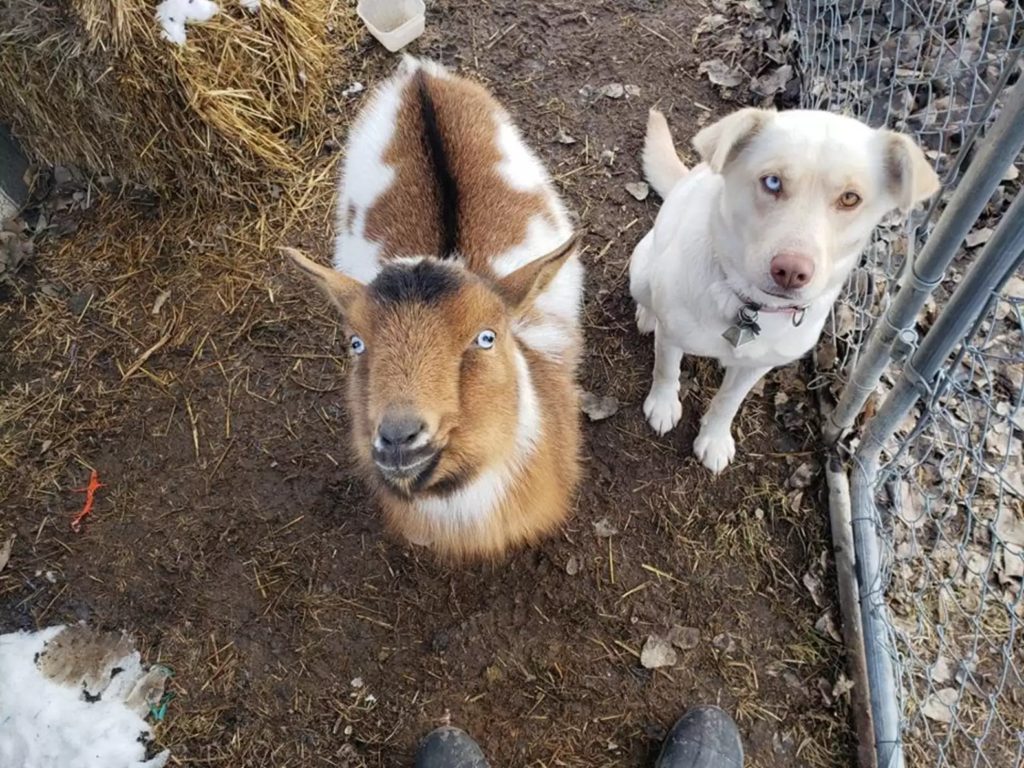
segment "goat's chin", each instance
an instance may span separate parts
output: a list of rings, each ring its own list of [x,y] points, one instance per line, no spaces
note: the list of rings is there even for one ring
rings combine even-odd
[[[413,461],[407,461],[399,465],[391,465],[380,462],[376,457],[371,459],[375,467],[376,477],[383,487],[392,493],[405,499],[409,499],[422,492],[428,487],[437,470],[443,454],[443,449],[435,449],[420,456]]]

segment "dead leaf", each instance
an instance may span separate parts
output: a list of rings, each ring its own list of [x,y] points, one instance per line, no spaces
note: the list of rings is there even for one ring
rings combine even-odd
[[[1005,586],[1015,579],[1024,579],[1024,548],[1014,544],[1006,544],[1002,552],[1002,565],[999,574],[1001,584]]]
[[[620,404],[616,397],[608,396],[599,396],[589,392],[584,392],[580,397],[581,408],[587,415],[591,421],[600,421],[609,418],[617,413],[620,407]]]
[[[990,239],[994,232],[991,228],[984,227],[968,233],[964,241],[967,248],[972,249],[980,246],[986,243]]]
[[[667,636],[667,640],[674,646],[680,650],[691,650],[699,645],[701,634],[699,629],[692,627],[683,627],[675,624],[670,630]]]
[[[644,182],[633,182],[625,184],[626,191],[637,200],[640,201],[647,199],[649,192],[649,185]]]
[[[3,545],[0,545],[0,572],[4,569],[9,562],[13,546],[14,541],[16,537],[15,535],[11,535]]]
[[[838,643],[842,643],[842,638],[836,626],[832,612],[828,611],[819,618],[815,625],[815,629],[823,636],[828,637]]]
[[[803,577],[803,584],[808,590],[815,604],[819,608],[825,608],[828,602],[823,594],[824,588],[820,579],[815,575],[808,571]]]
[[[621,99],[625,94],[625,87],[620,83],[612,83],[599,88],[597,94],[612,99]]]
[[[565,129],[560,129],[556,137],[556,142],[566,145],[570,145],[574,144],[578,141],[564,130]]]
[[[713,647],[726,654],[730,654],[734,652],[737,646],[734,638],[728,633],[721,633],[713,638],[712,643]]]
[[[624,88],[626,96],[633,97],[639,97],[641,94],[641,90],[639,86],[626,84]]]
[[[834,368],[838,355],[837,346],[833,341],[828,341],[821,344],[817,351],[817,367],[823,371],[828,371]]]
[[[573,576],[577,575],[580,570],[580,562],[576,556],[570,556],[565,566],[565,570],[568,575]]]
[[[810,462],[805,462],[798,467],[789,478],[788,484],[791,489],[804,489],[810,486],[815,474],[816,468],[814,464]]]
[[[708,79],[714,84],[724,87],[735,87],[741,84],[745,78],[742,72],[737,71],[720,59],[713,59],[700,64],[698,70],[700,74],[707,75]]]
[[[1020,547],[1024,547],[1024,523],[1020,520],[1012,509],[1007,505],[1003,505],[999,510],[994,523],[996,535],[1001,539],[1004,544],[1012,544]]]
[[[647,669],[655,669],[664,667],[673,666],[677,663],[677,654],[668,641],[656,635],[651,635],[647,639],[641,654],[641,665]]]
[[[953,679],[953,672],[952,665],[949,659],[943,656],[939,656],[929,672],[929,676],[932,682],[938,684],[946,683]]]
[[[936,722],[948,724],[952,721],[952,708],[958,700],[958,694],[955,688],[945,688],[930,694],[921,708],[922,715]]]
[[[846,694],[854,688],[854,682],[848,679],[842,672],[832,689],[831,693],[833,699],[838,699]]]
[[[162,291],[155,300],[151,313],[153,315],[158,315],[163,306],[170,297],[172,292],[169,290]]]
[[[607,518],[603,518],[594,523],[593,523],[595,535],[599,538],[609,538],[614,536],[618,533],[618,529],[613,526]]]
[[[780,67],[770,74],[754,80],[751,87],[754,91],[764,98],[770,98],[783,91],[793,76],[793,67],[787,64]]]

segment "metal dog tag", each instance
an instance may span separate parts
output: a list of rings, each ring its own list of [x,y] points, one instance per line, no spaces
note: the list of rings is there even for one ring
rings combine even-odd
[[[750,304],[744,304],[738,311],[736,322],[724,331],[722,335],[734,348],[739,348],[753,341],[761,331],[760,327],[757,322],[758,316],[758,306]]]

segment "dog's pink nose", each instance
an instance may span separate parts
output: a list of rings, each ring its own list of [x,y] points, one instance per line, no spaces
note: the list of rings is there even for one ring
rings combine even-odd
[[[783,253],[774,257],[771,262],[770,269],[773,280],[780,287],[786,289],[797,289],[806,286],[813,277],[815,269],[814,262],[808,257],[795,253]]]

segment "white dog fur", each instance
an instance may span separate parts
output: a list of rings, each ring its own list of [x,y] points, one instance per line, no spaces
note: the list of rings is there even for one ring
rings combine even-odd
[[[725,369],[724,381],[703,418],[693,452],[706,467],[718,474],[736,455],[731,424],[749,390],[771,369],[801,358],[816,344],[831,308],[879,221],[891,210],[907,211],[939,190],[939,180],[920,148],[904,135],[870,128],[851,118],[820,111],[778,111],[742,109],[697,133],[692,143],[703,161],[689,172],[677,156],[664,115],[651,110],[643,156],[644,174],[664,201],[654,226],[636,246],[630,261],[630,290],[637,305],[636,322],[641,333],[655,332],[654,380],[643,410],[651,427],[660,435],[670,431],[680,420],[679,377],[683,353],[717,358]],[[723,336],[745,303],[758,304],[760,333],[749,343],[735,349]]]

